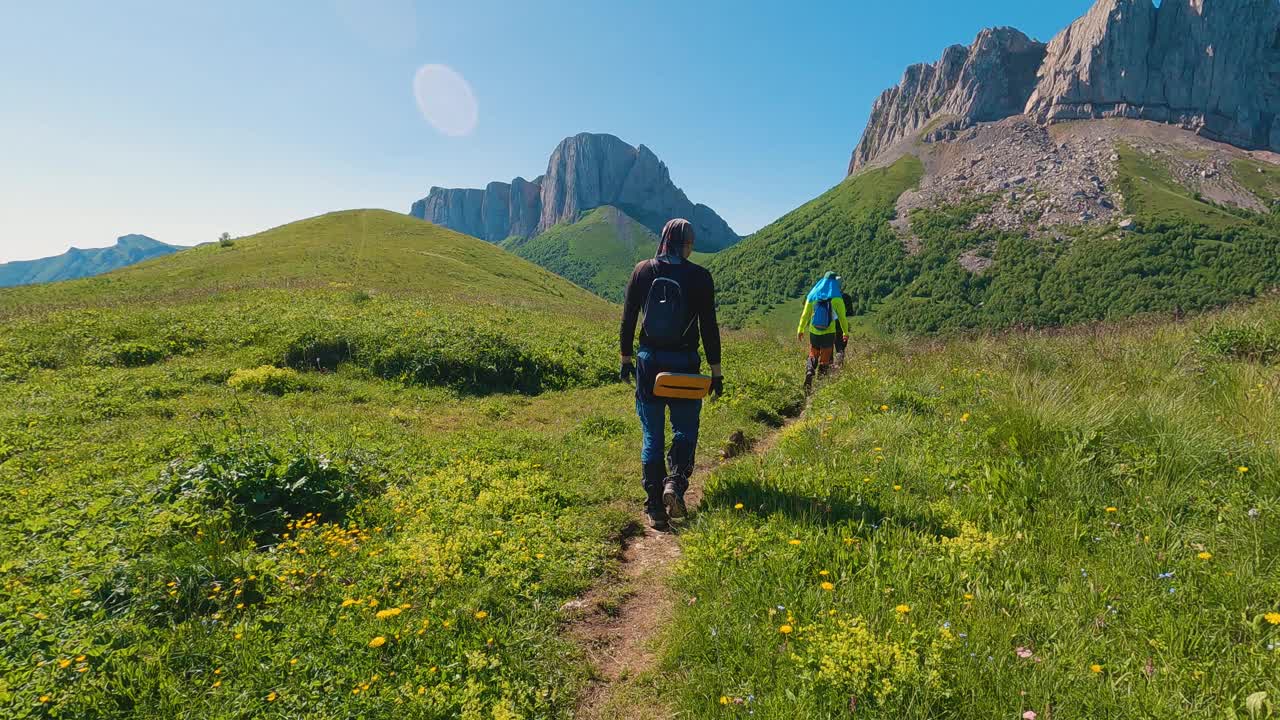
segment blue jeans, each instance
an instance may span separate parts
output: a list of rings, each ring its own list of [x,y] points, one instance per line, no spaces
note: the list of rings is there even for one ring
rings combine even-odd
[[[644,400],[637,395],[636,408],[641,424],[643,435],[641,459],[645,465],[662,462],[665,446],[666,415],[669,408],[672,431],[672,444],[667,459],[667,466],[673,474],[678,474],[686,478],[692,473],[699,430],[701,400],[659,398],[652,396]]]

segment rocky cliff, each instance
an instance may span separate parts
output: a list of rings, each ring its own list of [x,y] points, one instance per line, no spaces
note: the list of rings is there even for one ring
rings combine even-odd
[[[899,85],[884,92],[873,105],[870,121],[850,161],[850,175],[885,150],[931,125],[959,127],[1001,119],[1021,112],[1036,83],[1036,75],[1045,57],[1046,45],[1030,39],[1018,30],[1008,27],[983,30],[969,48],[959,45],[949,47],[937,63],[913,65],[907,69]]]
[[[646,146],[634,147],[609,134],[581,134],[563,140],[551,155],[545,175],[530,182],[519,177],[510,184],[493,182],[483,190],[432,188],[427,197],[414,203],[409,214],[495,243],[512,236],[531,237],[559,224],[575,222],[582,212],[606,205],[617,207],[656,233],[669,218],[684,217],[694,224],[700,250],[717,251],[740,240],[726,222],[707,206],[693,203],[671,180],[667,166]]]
[[[1111,117],[1128,117],[1178,125],[1212,139],[1245,148],[1280,150],[1280,4],[1273,0],[1165,0],[1158,9],[1148,0],[1100,0],[1090,11],[1052,40],[1035,90],[1027,104],[1025,112],[1042,122]]]
[[[1280,150],[1280,3],[1275,0],[1166,0],[1157,8],[1151,0],[1099,0],[1086,15],[1058,34],[1046,47],[1009,28],[983,31],[971,47],[950,47],[937,64],[911,66],[898,86],[886,91],[874,104],[869,123],[848,167],[851,174],[873,161],[895,143],[918,136],[925,128],[941,135],[976,124],[1026,114],[1041,125],[1070,120],[1124,117],[1177,125],[1215,140],[1248,149]]]

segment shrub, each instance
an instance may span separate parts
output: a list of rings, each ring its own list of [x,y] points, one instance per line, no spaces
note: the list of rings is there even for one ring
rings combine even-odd
[[[302,517],[310,513],[333,519],[340,518],[362,499],[381,491],[383,484],[379,473],[365,457],[348,453],[335,456],[320,454],[300,445],[279,451],[261,442],[248,442],[221,450],[202,448],[195,459],[173,461],[161,477],[161,495],[178,503],[191,505],[193,510],[213,510],[223,512],[233,526],[252,530],[259,535],[281,528],[288,519]]]
[[[1250,325],[1216,325],[1197,339],[1196,343],[1204,355],[1246,360],[1257,362],[1270,363],[1280,357],[1280,334],[1260,324]]]
[[[298,373],[292,369],[266,365],[253,369],[244,369],[235,371],[227,381],[227,385],[238,391],[255,391],[279,396],[287,393],[296,391],[304,388],[304,384]]]
[[[125,343],[115,347],[112,353],[112,357],[116,364],[126,367],[140,367],[153,364],[166,358],[166,354],[164,350],[153,345],[142,343]]]
[[[304,333],[291,341],[287,348],[284,359],[287,366],[301,370],[335,371],[341,363],[349,361],[353,354],[353,344],[347,337],[310,333]]]

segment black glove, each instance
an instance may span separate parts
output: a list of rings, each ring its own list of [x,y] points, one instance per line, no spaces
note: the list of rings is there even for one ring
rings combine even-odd
[[[621,364],[619,375],[620,382],[631,383],[635,376],[635,371],[633,363],[629,361],[626,361]]]
[[[713,377],[710,391],[713,396],[718,399],[723,393],[723,376],[719,376],[717,377]]]

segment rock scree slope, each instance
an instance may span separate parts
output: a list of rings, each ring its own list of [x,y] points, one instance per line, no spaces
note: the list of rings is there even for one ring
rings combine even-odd
[[[1087,14],[1062,31],[1046,47],[1007,27],[983,31],[971,47],[949,47],[936,64],[911,66],[899,85],[886,91],[875,103],[866,129],[847,168],[850,175],[873,162],[895,144],[923,132],[942,135],[980,123],[1026,114],[1042,125],[1084,119],[1129,118],[1175,125],[1209,138],[1245,149],[1280,151],[1280,4],[1273,0],[1166,0],[1158,8],[1149,0],[1099,0]]]
[[[545,174],[530,181],[518,177],[510,183],[492,182],[484,189],[453,189],[432,187],[426,197],[412,204],[411,215],[494,243],[513,237],[530,238],[559,224],[576,222],[582,213],[606,205],[616,207],[657,233],[671,217],[684,217],[694,224],[700,250],[717,251],[737,243],[740,238],[712,208],[694,203],[672,182],[668,168],[647,146],[634,147],[613,135],[584,133],[564,139],[551,154]]]

